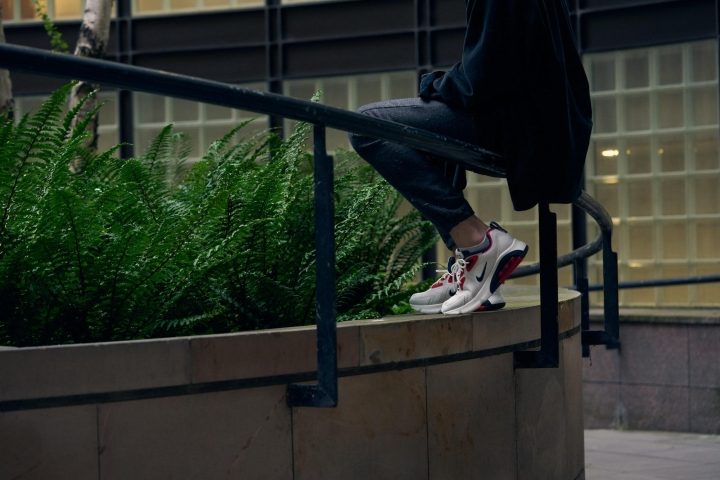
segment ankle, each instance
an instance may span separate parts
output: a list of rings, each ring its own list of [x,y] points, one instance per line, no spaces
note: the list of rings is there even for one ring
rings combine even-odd
[[[485,240],[486,235],[490,228],[486,224],[476,217],[472,216],[454,227],[450,232],[450,234],[458,249],[466,249],[480,245]]]

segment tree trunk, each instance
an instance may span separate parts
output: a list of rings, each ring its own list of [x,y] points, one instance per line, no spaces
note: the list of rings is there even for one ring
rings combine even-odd
[[[0,69],[0,116],[6,116],[12,118],[14,107],[14,101],[12,93],[12,84],[8,70]],[[2,21],[3,11],[2,3],[0,3],[0,44],[5,44],[5,39]]]
[[[113,0],[86,0],[86,6],[74,55],[99,59],[104,55],[109,38],[110,20]],[[83,97],[96,90],[97,86],[80,81],[71,91],[70,102],[70,109],[74,108]],[[88,143],[88,148],[96,151],[98,139],[98,118],[96,114],[89,123],[88,128],[91,134]],[[88,100],[74,120],[73,127],[85,119],[89,112],[97,106],[97,100],[94,96]],[[82,165],[70,165],[73,170],[79,170]]]

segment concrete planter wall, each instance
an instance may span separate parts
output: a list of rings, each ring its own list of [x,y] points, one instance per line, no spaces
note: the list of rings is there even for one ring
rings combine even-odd
[[[539,309],[536,291],[507,287],[508,308],[500,312],[460,316],[408,316],[341,324],[339,328],[340,404],[336,409],[287,408],[285,398],[286,384],[315,370],[315,343],[313,327],[224,335],[103,344],[0,350],[0,478],[136,479],[151,478],[203,479],[226,478],[257,479],[523,479],[574,480],[583,476],[582,369],[579,328],[579,299],[574,292],[562,291],[560,306],[561,364],[559,369],[514,371],[512,351],[532,346],[539,337]]]

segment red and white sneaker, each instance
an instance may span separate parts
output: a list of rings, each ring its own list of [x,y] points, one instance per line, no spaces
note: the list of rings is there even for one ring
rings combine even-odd
[[[438,272],[443,274],[429,289],[424,292],[416,293],[411,296],[409,303],[414,310],[421,313],[436,314],[441,312],[442,305],[456,293],[458,289],[457,287],[456,274],[460,267],[460,263],[456,262],[455,257],[450,257],[447,270],[438,270]],[[482,307],[482,310],[497,310],[505,307],[505,301],[499,291],[489,297]]]
[[[456,263],[457,267],[453,270],[454,278],[453,285],[457,287],[457,292],[446,300],[441,307],[442,313],[453,314],[467,313],[486,310],[486,304],[499,287],[519,265],[527,254],[528,248],[524,242],[515,239],[497,224],[493,222],[487,234],[489,245],[481,252],[470,254],[458,250]]]

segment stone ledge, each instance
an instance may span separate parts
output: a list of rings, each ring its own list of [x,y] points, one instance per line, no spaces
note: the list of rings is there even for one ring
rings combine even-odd
[[[134,391],[166,387],[180,387],[228,381],[238,381],[306,373],[316,371],[315,326],[193,337],[77,345],[9,349],[0,351],[0,401],[28,400]],[[342,369],[408,362],[464,353],[481,352],[539,340],[539,290],[535,287],[503,286],[508,306],[500,311],[453,316],[445,315],[408,315],[338,323],[338,366]],[[561,335],[579,325],[579,293],[561,288],[559,292],[559,328]]]

